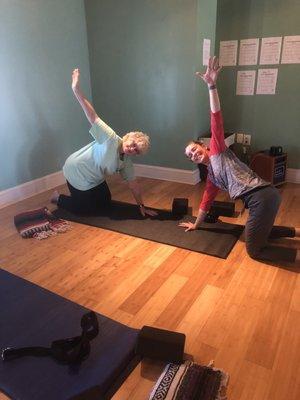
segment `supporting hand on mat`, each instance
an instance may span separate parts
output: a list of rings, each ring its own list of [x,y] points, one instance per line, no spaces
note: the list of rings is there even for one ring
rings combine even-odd
[[[140,212],[144,217],[148,215],[149,216],[157,216],[157,212],[153,210],[145,208],[142,204],[140,207]]]
[[[182,222],[178,225],[184,228],[185,228],[185,232],[198,229],[201,224],[204,220],[206,215],[206,211],[199,208],[197,217],[194,223],[190,222]]]
[[[191,222],[182,222],[178,224],[180,225],[179,226],[186,228],[185,231],[186,232],[193,230],[196,230],[197,228],[196,224]]]
[[[142,195],[140,187],[136,179],[135,179],[128,182],[128,185],[135,199],[137,204],[139,207],[140,212],[144,217],[147,216],[156,216],[157,214],[157,212],[153,210],[145,208],[144,204],[143,203]]]

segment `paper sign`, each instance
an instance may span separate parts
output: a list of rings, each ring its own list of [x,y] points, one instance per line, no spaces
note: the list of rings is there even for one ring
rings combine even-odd
[[[300,35],[296,36],[286,36],[284,37],[283,48],[281,64],[296,63],[300,63]]]
[[[237,39],[232,41],[221,41],[220,44],[220,50],[219,54],[220,64],[222,66],[235,66],[237,63],[237,49],[238,43]]]
[[[270,37],[266,38],[262,38],[262,42],[260,56],[260,63],[261,65],[274,64],[279,64],[282,41],[282,37]]]
[[[239,95],[252,95],[254,94],[254,90],[256,71],[254,70],[251,70],[247,71],[238,71],[237,76],[236,94]]]
[[[242,40],[240,41],[239,58],[239,65],[255,65],[257,64],[258,56],[259,40],[260,39],[257,38],[253,39],[248,39]]]
[[[257,87],[256,94],[267,94],[274,95],[276,91],[276,85],[277,81],[278,69],[276,68],[274,69],[259,69],[258,72]]]
[[[206,66],[208,65],[208,63],[210,55],[210,47],[211,43],[210,39],[204,39],[203,42],[203,65]]]

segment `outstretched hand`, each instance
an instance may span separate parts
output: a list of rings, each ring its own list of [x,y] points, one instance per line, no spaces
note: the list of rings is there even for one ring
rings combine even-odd
[[[209,60],[207,68],[205,73],[203,74],[199,72],[196,72],[196,76],[200,77],[203,81],[209,85],[215,85],[217,81],[218,76],[222,68],[223,67],[219,66],[219,61],[218,59],[215,55],[214,57],[210,57]]]
[[[195,224],[191,222],[183,222],[179,223],[180,228],[181,227],[184,227],[185,228],[185,232],[191,231],[192,230],[196,230],[197,228]]]
[[[80,71],[77,67],[77,69],[74,69],[72,73],[72,89],[73,91],[79,88],[80,78]]]

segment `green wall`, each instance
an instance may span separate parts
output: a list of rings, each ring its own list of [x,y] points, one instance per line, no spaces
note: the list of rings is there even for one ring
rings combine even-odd
[[[70,89],[70,78],[72,69],[78,66],[82,71],[83,87],[87,95],[91,94],[84,4],[82,0],[0,0],[0,75],[1,79],[0,110],[0,191],[60,170],[67,156],[90,140],[88,132],[88,124]]]
[[[213,39],[216,14],[216,1],[176,0],[108,0],[110,1],[85,0],[86,11],[93,97],[95,107],[100,116],[115,130],[121,135],[131,130],[143,130],[151,135],[152,149],[147,155],[137,158],[136,162],[159,166],[188,169],[196,168],[184,157],[183,151],[187,141],[197,136],[198,131],[208,127],[207,106],[200,122],[196,108],[197,99],[202,95],[194,74],[202,61],[202,48],[197,41],[202,34],[206,37],[197,20],[204,21]]]
[[[136,159],[137,162],[174,168],[193,169],[193,165],[184,158],[183,149],[189,139],[205,132],[209,127],[207,90],[194,76],[196,70],[202,69],[202,42],[205,37],[212,40],[212,54],[216,35],[216,50],[220,40],[299,34],[300,2],[290,0],[144,0],[85,0],[0,0],[0,63],[1,85],[0,110],[0,191],[60,170],[67,156],[90,140],[87,120],[74,98],[70,88],[70,75],[73,68],[78,67],[82,70],[82,87],[88,98],[91,98],[90,72],[93,91],[93,101],[99,114],[121,135],[130,130],[142,130],[150,134],[153,148],[146,156]],[[300,82],[299,65],[279,65],[277,92],[276,96],[235,96],[237,66],[224,68],[219,82],[226,129],[236,131],[242,131],[252,134],[253,149],[263,149],[273,145],[283,145],[289,156],[289,168],[300,168],[299,151],[299,86]]]
[[[225,126],[228,130],[241,131],[252,135],[252,151],[266,149],[273,145],[281,145],[288,154],[288,167],[293,168],[300,168],[300,131],[300,115],[299,111],[300,97],[300,64],[284,65],[279,64],[276,95],[235,96],[236,76],[238,70],[254,69],[258,70],[259,66],[239,67],[224,67],[220,79],[220,90]],[[244,39],[248,38],[295,35],[300,34],[299,18],[300,14],[300,2],[296,0],[219,0],[218,5],[216,39],[216,48],[219,52],[219,40],[225,40]],[[273,65],[269,68],[278,68]]]
[[[204,72],[206,67],[202,66],[202,61],[203,39],[211,39],[211,44],[210,55],[215,55],[215,39],[217,7],[217,0],[198,0],[197,15],[197,39],[196,43],[197,65],[197,70]],[[210,132],[209,103],[209,98],[207,88],[203,81],[198,78],[195,79],[196,91],[195,107],[196,109],[196,120],[197,134],[195,138],[202,136],[207,136],[207,132]]]

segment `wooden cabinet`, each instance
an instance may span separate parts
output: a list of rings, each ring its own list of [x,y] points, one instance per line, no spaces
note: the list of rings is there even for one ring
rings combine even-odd
[[[284,183],[286,178],[287,158],[287,154],[283,153],[279,155],[274,156],[269,154],[269,151],[261,151],[263,152],[258,152],[252,155],[250,163],[250,168],[257,173],[260,177],[276,186]]]

